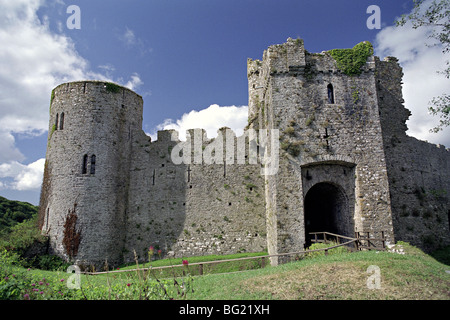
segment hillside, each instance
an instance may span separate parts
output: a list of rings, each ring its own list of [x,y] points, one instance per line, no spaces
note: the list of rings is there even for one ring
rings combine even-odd
[[[9,200],[5,198],[0,196],[0,233],[5,233],[9,232],[11,228],[17,224],[29,219],[38,212],[38,207],[25,202]]]
[[[404,300],[450,300],[450,266],[445,264],[444,258],[448,258],[450,252],[448,247],[432,256],[425,254],[421,250],[406,243],[400,243],[395,249],[389,252],[364,251],[360,252],[317,257],[287,264],[276,267],[236,274],[211,275],[195,279],[194,283],[195,293],[191,295],[192,299],[202,299],[224,300],[230,299],[273,300]],[[379,268],[380,280],[379,287],[370,289],[367,285],[374,273],[369,266],[375,266]]]

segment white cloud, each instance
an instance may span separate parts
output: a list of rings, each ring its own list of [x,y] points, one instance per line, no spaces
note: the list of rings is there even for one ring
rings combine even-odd
[[[45,0],[0,0],[0,138],[0,165],[5,166],[13,166],[15,171],[22,168],[23,172],[15,174],[14,179],[19,179],[12,185],[2,181],[2,186],[11,186],[18,190],[23,190],[35,186],[35,182],[32,178],[37,176],[30,166],[37,162],[26,165],[19,164],[25,158],[15,144],[13,133],[18,133],[35,136],[44,134],[48,129],[48,114],[51,90],[62,82],[91,79],[113,81],[111,76],[112,66],[107,69],[106,75],[90,71],[89,62],[79,55],[71,38],[61,33],[55,33],[50,30],[48,16],[39,19],[37,12],[39,8],[47,4]],[[138,74],[134,73],[126,84],[130,88],[134,89],[143,83]]]
[[[121,33],[117,35],[118,39],[123,43],[124,43],[126,48],[136,50],[140,53],[141,56],[147,55],[145,54],[152,52],[152,48],[150,48],[146,45],[146,41],[136,36],[135,32],[127,27],[126,27],[124,32]]]
[[[135,88],[136,88],[143,84],[143,83],[138,74],[136,73],[134,73],[131,77],[131,78],[124,86],[130,89],[131,90],[135,90]]]
[[[217,130],[222,127],[227,127],[233,130],[237,136],[242,135],[244,127],[247,125],[248,110],[248,106],[221,106],[214,104],[207,108],[199,111],[193,110],[188,113],[183,114],[181,118],[176,120],[168,119],[161,124],[158,125],[150,134],[153,141],[156,140],[156,135],[158,130],[164,130],[173,129],[178,131],[180,139],[184,140],[185,136],[186,130],[200,128],[206,130],[209,139],[217,136]]]
[[[125,33],[121,36],[121,40],[125,42],[125,44],[129,45],[130,46],[136,44],[137,40],[135,35],[133,31],[127,27]]]
[[[433,143],[440,144],[450,147],[450,127],[437,134],[428,131],[439,123],[439,118],[428,113],[429,103],[433,97],[439,96],[445,93],[450,94],[450,81],[436,71],[443,71],[446,67],[446,61],[450,60],[450,54],[444,55],[442,51],[442,47],[433,39],[428,38],[432,30],[430,27],[421,27],[415,30],[409,22],[405,26],[401,27],[390,26],[383,29],[379,32],[376,38],[375,49],[375,54],[381,57],[390,56],[394,56],[398,58],[404,72],[403,83],[403,93],[406,107],[410,110],[412,114],[407,123],[409,128],[408,134],[422,140],[426,140]]]
[[[28,165],[24,165],[16,161],[0,164],[0,178],[11,178],[14,180],[11,182],[0,182],[0,188],[5,188],[22,191],[29,190],[37,190],[41,187],[44,169],[45,159],[40,159]]]
[[[7,162],[14,160],[18,160],[20,161],[24,160],[24,156],[15,146],[15,139],[13,135],[9,132],[0,129],[0,151],[1,149],[0,158],[0,163]]]

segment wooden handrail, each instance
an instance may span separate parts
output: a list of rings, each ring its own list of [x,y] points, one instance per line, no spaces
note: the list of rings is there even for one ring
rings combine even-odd
[[[325,234],[333,236],[342,238],[352,240],[358,240],[355,238],[349,237],[336,234],[328,232],[310,232],[312,233],[308,233],[312,235],[319,234]]]

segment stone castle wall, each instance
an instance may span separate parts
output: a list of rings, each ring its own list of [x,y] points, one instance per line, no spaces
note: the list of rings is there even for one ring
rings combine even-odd
[[[376,60],[377,66],[377,75],[378,98],[383,136],[383,140],[386,156],[395,232],[395,238],[419,246],[428,251],[450,244],[450,229],[449,225],[450,213],[450,151],[443,146],[435,145],[407,136],[406,132],[407,128],[406,122],[411,113],[403,105],[401,81],[403,73],[395,58],[389,58],[384,61]]]
[[[53,252],[77,264],[113,265],[134,261],[135,255],[142,261],[148,259],[148,247],[160,249],[164,257],[184,257],[196,255],[267,251],[271,254],[299,251],[309,244],[308,232],[329,231],[350,236],[356,231],[378,233],[383,231],[389,242],[404,240],[425,248],[432,248],[449,243],[449,151],[407,136],[405,122],[410,113],[402,105],[401,83],[402,71],[394,57],[382,61],[371,55],[358,75],[348,75],[338,68],[336,62],[328,52],[313,54],[306,51],[302,40],[289,39],[286,43],[269,47],[261,60],[248,60],[249,104],[248,125],[240,138],[227,128],[220,128],[217,138],[210,139],[202,129],[188,130],[186,140],[180,139],[175,131],[160,131],[155,142],[142,131],[143,102],[141,97],[128,89],[105,82],[87,81],[62,84],[52,92],[48,144],[39,215],[41,229],[49,236]],[[254,139],[252,132],[263,133]],[[281,263],[274,257],[272,264]]]
[[[206,164],[203,158],[199,164],[194,157],[195,147],[204,156],[213,153],[219,154],[220,144],[213,148],[219,137],[228,138],[225,131],[229,133],[235,147],[237,146],[236,138],[232,132],[224,128],[216,139],[209,139],[203,130],[190,130],[192,139],[192,154],[189,161],[175,165],[172,160],[172,151],[183,142],[177,139],[177,133],[173,131],[159,131],[157,140],[152,142],[142,133],[140,138],[133,143],[133,161],[130,169],[131,181],[128,213],[126,219],[126,249],[125,260],[130,260],[134,257],[130,250],[135,249],[140,256],[147,254],[149,245],[159,248],[168,256],[186,256],[212,254],[226,254],[240,252],[256,252],[266,250],[265,207],[263,178],[260,172],[260,164],[238,164],[235,150],[233,159],[226,159],[226,141],[222,142],[223,157],[217,158],[217,163]],[[194,134],[202,140],[194,147]]]
[[[231,130],[223,128],[220,132],[224,140],[221,146],[216,139],[209,139],[203,131],[195,130],[200,142],[195,147],[192,139],[192,163],[173,164],[171,150],[181,143],[176,132],[160,130],[157,141],[153,141],[142,131],[142,113],[143,105],[141,97],[127,89],[111,84],[100,82],[78,82],[60,85],[52,93],[45,179],[41,202],[41,225],[43,232],[49,235],[53,251],[57,254],[81,264],[101,264],[108,260],[109,265],[134,261],[135,253],[141,261],[147,259],[149,246],[162,250],[163,256],[186,256],[210,254],[263,251],[266,247],[264,186],[260,163],[248,164],[248,139],[243,144],[247,150],[242,161],[238,164],[237,140],[246,136],[236,137]],[[196,147],[206,158],[207,152],[219,155],[219,147],[223,147],[223,156],[208,164],[202,159],[195,161],[194,152]],[[227,140],[233,145],[233,152],[227,153]],[[60,129],[62,112],[64,115],[63,126]],[[95,155],[95,163],[90,162]]]
[[[75,259],[81,262],[86,262],[102,260],[106,257],[112,262],[120,260],[120,249],[126,235],[117,231],[123,230],[129,183],[129,169],[131,162],[131,145],[133,128],[142,126],[142,109],[143,103],[141,97],[129,90],[116,86],[109,86],[101,82],[75,82],[61,85],[54,89],[50,108],[50,123],[43,188],[40,207],[42,230],[49,235],[53,250],[67,259]]]
[[[268,234],[269,248],[275,252],[285,252],[294,247],[300,247],[305,243],[304,200],[311,183],[325,182],[345,190],[350,215],[343,218],[346,224],[355,226],[345,233],[353,237],[355,231],[383,231],[392,242],[393,236],[389,189],[377,98],[377,91],[375,79],[375,64],[372,56],[359,76],[349,76],[341,72],[336,66],[334,59],[327,53],[313,54],[305,52],[302,41],[289,39],[285,44],[272,46],[265,52],[262,61],[248,61],[250,112],[253,127],[268,127],[280,130],[281,153],[279,174],[268,179],[268,187],[274,191],[269,193],[275,195],[271,199],[267,199],[272,228],[277,231]],[[333,90],[333,103],[328,100],[328,87],[331,83]],[[327,166],[336,168],[327,170]]]

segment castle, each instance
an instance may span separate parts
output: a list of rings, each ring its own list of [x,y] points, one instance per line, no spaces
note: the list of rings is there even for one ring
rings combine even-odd
[[[304,250],[309,232],[328,231],[353,237],[355,231],[376,233],[383,231],[389,242],[402,240],[429,250],[450,244],[450,150],[407,136],[405,123],[411,113],[402,105],[402,70],[395,58],[390,57],[382,61],[376,57],[370,44],[362,43],[354,48],[318,53],[306,52],[302,39],[289,39],[283,44],[270,46],[259,60],[248,59],[247,68],[249,97],[248,126],[240,138],[227,128],[220,129],[217,139],[208,138],[203,130],[189,130],[186,141],[181,141],[175,131],[159,131],[155,142],[142,131],[143,102],[141,96],[124,87],[99,81],[84,81],[61,84],[54,89],[51,96],[48,143],[40,203],[39,226],[49,238],[51,251],[69,261],[82,265],[115,265],[134,260],[134,254],[145,261],[150,244],[160,250],[163,256],[183,257],[197,255],[267,251],[272,254]],[[267,175],[267,166],[277,167]],[[275,256],[270,262],[275,265],[280,262]],[[354,63],[363,56],[360,66]]]

